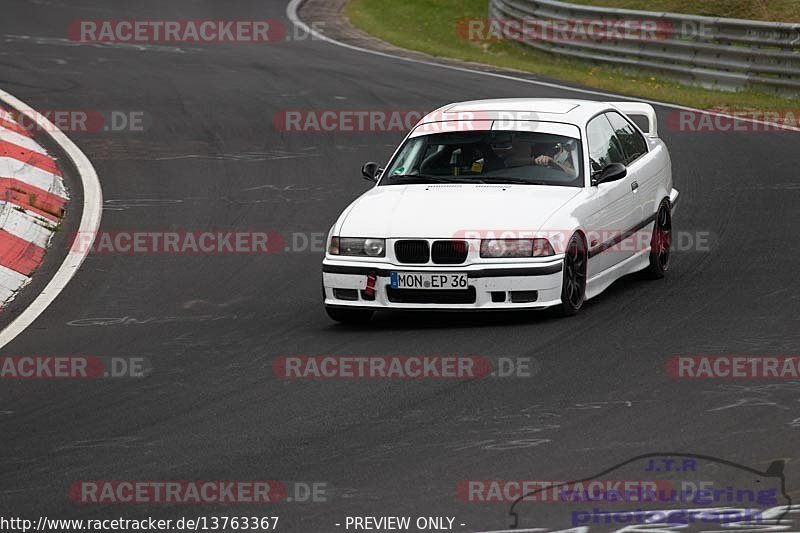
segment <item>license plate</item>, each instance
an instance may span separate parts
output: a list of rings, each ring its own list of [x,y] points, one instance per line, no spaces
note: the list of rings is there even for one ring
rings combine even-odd
[[[468,288],[468,275],[465,273],[430,273],[408,272],[391,272],[391,287],[395,289],[413,289],[464,290]]]

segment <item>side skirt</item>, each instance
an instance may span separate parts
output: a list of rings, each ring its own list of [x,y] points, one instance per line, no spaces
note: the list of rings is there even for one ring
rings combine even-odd
[[[602,272],[587,280],[586,296],[585,299],[588,300],[600,294],[614,282],[622,277],[645,269],[649,264],[649,260],[650,248],[648,247],[622,262]]]

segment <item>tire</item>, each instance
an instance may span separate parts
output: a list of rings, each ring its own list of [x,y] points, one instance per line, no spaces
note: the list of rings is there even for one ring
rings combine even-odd
[[[649,264],[645,272],[647,277],[651,279],[660,279],[664,278],[669,266],[671,246],[672,226],[670,205],[668,201],[664,200],[660,205],[656,214],[651,241],[651,250],[649,258]]]
[[[586,278],[588,260],[585,243],[579,234],[574,234],[571,238],[567,247],[564,260],[561,302],[555,309],[556,316],[566,317],[576,315],[585,301]]]
[[[326,305],[325,309],[329,317],[335,321],[346,324],[365,324],[369,322],[375,311],[368,309],[327,307]]]

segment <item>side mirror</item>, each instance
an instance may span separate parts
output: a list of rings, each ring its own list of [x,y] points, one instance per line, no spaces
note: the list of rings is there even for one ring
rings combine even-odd
[[[379,164],[375,162],[368,162],[363,165],[361,172],[364,179],[373,182],[377,182],[377,178],[379,174],[384,170],[379,168]]]
[[[596,186],[603,183],[621,180],[627,176],[627,168],[622,163],[611,163],[600,171],[593,174],[591,180],[591,185]]]

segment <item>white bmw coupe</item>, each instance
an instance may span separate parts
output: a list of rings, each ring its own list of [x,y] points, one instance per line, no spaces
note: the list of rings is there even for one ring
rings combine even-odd
[[[654,278],[663,277],[669,265],[673,211],[679,192],[673,188],[669,150],[658,136],[656,111],[648,104],[629,102],[606,103],[580,100],[498,99],[450,104],[427,115],[413,128],[383,169],[376,163],[365,163],[361,174],[376,185],[347,207],[329,231],[323,269],[324,306],[332,319],[343,322],[367,322],[377,309],[453,310],[508,310],[552,307],[561,315],[575,315],[584,303],[624,275],[645,270]],[[630,117],[642,116],[646,133]]]

